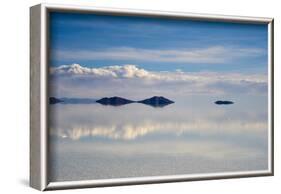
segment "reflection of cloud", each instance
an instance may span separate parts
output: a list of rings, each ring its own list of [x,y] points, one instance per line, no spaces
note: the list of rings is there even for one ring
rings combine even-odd
[[[104,60],[102,59],[111,60],[132,60],[156,62],[171,62],[175,63],[179,62],[184,63],[202,63],[209,64],[216,63],[221,63],[243,57],[252,57],[259,56],[265,53],[263,49],[257,48],[232,48],[221,46],[211,46],[213,47],[201,48],[193,48],[177,50],[151,49],[145,49],[126,47],[112,48],[103,50],[95,51],[91,50],[61,51],[54,51],[54,57],[63,60]]]
[[[153,122],[149,121],[138,124],[131,124],[115,125],[93,126],[74,126],[71,128],[64,129],[60,128],[56,129],[51,129],[52,134],[63,138],[67,137],[71,139],[76,140],[85,137],[104,137],[112,139],[116,139],[131,140],[143,136],[150,134],[157,133],[168,133],[180,135],[186,133],[194,133],[202,135],[207,135],[219,133],[222,134],[226,133],[229,134],[243,134],[257,132],[262,132],[267,129],[267,124],[264,122],[254,122],[232,121],[226,121],[218,122],[210,121],[198,120],[193,122]]]
[[[133,95],[140,97],[145,97],[155,95],[166,95],[175,94],[175,91],[179,92],[183,95],[203,93],[211,94],[234,93],[261,93],[266,94],[267,88],[267,76],[263,74],[219,73],[211,72],[199,72],[195,73],[178,71],[172,72],[156,72],[150,71],[140,68],[135,65],[111,66],[96,68],[92,68],[84,67],[78,64],[71,65],[64,65],[57,67],[50,68],[51,75],[53,75],[50,81],[53,95],[60,96],[87,97],[85,94],[92,97],[102,97],[110,95]],[[94,90],[89,90],[89,88],[94,88]],[[112,91],[116,92],[113,94]]]

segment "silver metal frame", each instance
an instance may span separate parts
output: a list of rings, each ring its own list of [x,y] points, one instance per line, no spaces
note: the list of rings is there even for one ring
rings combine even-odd
[[[274,53],[273,48],[274,22],[273,18],[242,17],[238,16],[214,15],[205,14],[183,13],[156,11],[119,9],[111,8],[103,8],[67,5],[40,4],[30,8],[30,93],[30,186],[41,191],[47,190],[92,187],[125,185],[158,183],[217,179],[250,177],[265,176],[273,176],[274,172],[274,152],[273,148],[274,142],[273,126],[274,122],[274,112],[273,108],[274,96],[274,80],[273,61]],[[182,175],[147,177],[142,177],[114,179],[78,181],[52,182],[48,179],[48,94],[48,60],[49,52],[48,33],[49,19],[48,21],[49,12],[58,12],[70,12],[89,13],[113,15],[139,16],[152,18],[170,18],[188,20],[192,20],[224,22],[240,23],[259,24],[268,24],[268,81],[269,85],[268,90],[268,115],[269,113],[268,122],[268,165],[269,169],[265,171],[250,171],[223,173],[215,173],[188,175]]]

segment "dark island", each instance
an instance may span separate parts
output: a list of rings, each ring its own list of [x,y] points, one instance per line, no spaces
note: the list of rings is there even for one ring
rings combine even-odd
[[[63,102],[62,100],[54,97],[50,97],[49,100],[49,104],[55,104]]]
[[[220,105],[227,105],[234,104],[234,102],[230,101],[218,101],[214,102],[215,104]]]
[[[138,101],[136,102],[141,103],[155,107],[163,107],[168,105],[174,103],[174,102],[168,99],[161,96],[155,96],[144,100]]]
[[[89,104],[96,103],[96,100],[95,99],[87,98],[60,98],[50,97],[49,99],[49,103],[52,104],[59,104],[57,103],[62,104]]]
[[[93,99],[89,98],[62,98],[50,97],[49,100],[49,104],[89,104],[98,103],[104,105],[119,106],[128,104],[133,103],[139,103],[155,107],[163,107],[168,105],[174,103],[174,102],[164,97],[160,96],[156,96],[146,99],[138,101],[135,101],[120,97],[116,96],[112,97],[105,97],[98,100]]]
[[[101,104],[103,105],[107,105],[118,106],[127,104],[135,102],[135,101],[130,100],[123,98],[115,96],[113,97],[107,97],[97,100],[96,102]]]
[[[107,105],[118,106],[133,103],[140,103],[151,106],[156,107],[163,107],[170,104],[174,103],[174,102],[168,99],[161,96],[155,96],[144,100],[138,101],[134,101],[120,97],[114,96],[116,97],[106,97],[96,101],[96,102],[101,104],[103,105]]]

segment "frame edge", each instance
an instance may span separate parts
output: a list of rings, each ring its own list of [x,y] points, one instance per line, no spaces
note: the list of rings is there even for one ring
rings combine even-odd
[[[41,72],[40,74],[42,66],[41,61],[41,38],[42,40],[41,33],[42,32],[41,25],[41,20],[42,16],[41,11],[42,6],[43,5],[40,4],[30,7],[30,149],[30,164],[29,185],[33,188],[41,191],[45,189],[44,185],[42,183],[42,179],[43,174],[42,169],[42,148],[41,135],[42,137],[41,125],[42,121],[41,116]]]
[[[106,7],[80,5],[60,4],[46,3],[41,4],[49,10],[47,11],[52,11],[84,13],[91,13],[95,12],[97,14],[107,14],[117,16],[136,16],[158,18],[164,18],[184,19],[188,18],[190,20],[200,21],[221,22],[241,23],[252,24],[268,24],[274,19],[271,17],[263,17],[243,16],[216,14],[201,13],[185,12],[167,11],[139,9],[122,8]]]
[[[270,64],[268,64],[271,68],[270,76],[271,76],[271,97],[271,119],[271,141],[271,176],[274,176],[274,168],[275,170],[274,163],[274,18],[271,18],[271,19],[268,23],[270,30],[270,39],[268,40],[270,43]]]

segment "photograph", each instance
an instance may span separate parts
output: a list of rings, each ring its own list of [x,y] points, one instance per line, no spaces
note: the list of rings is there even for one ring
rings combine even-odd
[[[55,182],[97,180],[118,180],[134,178],[155,178],[179,176],[186,177],[209,177],[213,175],[240,175],[269,173],[271,169],[270,78],[270,46],[268,23],[260,23],[202,20],[189,18],[157,17],[142,15],[129,15],[89,12],[53,11],[48,12],[48,129],[48,182]]]

